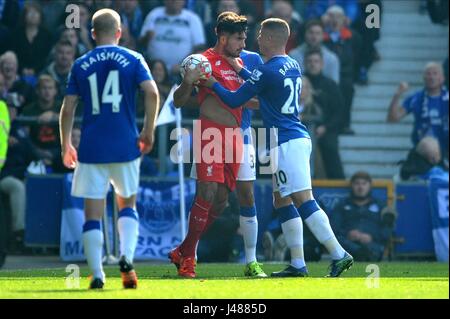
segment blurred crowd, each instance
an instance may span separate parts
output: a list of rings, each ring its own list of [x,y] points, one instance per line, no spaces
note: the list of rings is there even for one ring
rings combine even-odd
[[[351,114],[355,85],[369,84],[368,72],[372,64],[381,58],[374,44],[380,38],[380,28],[366,28],[366,19],[371,12],[366,6],[376,4],[382,10],[382,0],[307,0],[303,1],[275,0],[101,0],[70,1],[66,0],[0,0],[0,100],[8,106],[11,122],[7,158],[0,160],[4,166],[0,173],[0,194],[2,203],[9,203],[13,214],[13,231],[19,242],[23,236],[25,191],[24,178],[28,171],[63,173],[67,171],[61,163],[59,142],[58,117],[69,72],[75,59],[92,49],[95,45],[90,35],[92,13],[101,8],[113,8],[120,13],[122,20],[122,38],[120,44],[143,54],[157,83],[163,104],[173,85],[179,81],[179,65],[188,54],[201,52],[214,45],[216,40],[214,29],[216,16],[225,11],[233,11],[247,16],[249,23],[247,50],[258,51],[256,40],[259,22],[268,17],[277,17],[286,20],[291,28],[291,37],[288,44],[288,54],[298,61],[303,69],[303,88],[301,98],[302,120],[309,128],[316,144],[314,156],[315,178],[345,179],[339,152],[338,135],[353,134],[351,127]],[[418,149],[434,164],[441,162],[448,152],[448,92],[443,87],[445,70],[440,67],[432,80],[425,77],[425,89],[431,85],[434,91],[439,87],[439,97],[443,99],[447,93],[447,120],[438,125],[447,127],[419,133],[415,145],[419,145],[421,138],[430,136],[438,139],[439,155],[429,155],[430,142]],[[429,0],[424,3],[434,23],[448,23],[448,12],[441,10],[447,1]],[[147,161],[145,172],[157,174],[157,144]],[[65,10],[68,4],[78,4],[79,25],[75,28],[67,28],[67,21],[73,22],[72,11]],[[396,122],[409,112],[419,112],[411,102],[402,114],[393,110],[389,121]],[[184,118],[196,118],[198,110],[188,109],[183,111]],[[79,144],[80,128],[75,126],[73,137],[75,146]],[[400,105],[398,99],[405,90],[400,86],[394,109]],[[138,118],[143,115],[142,102],[137,108]],[[82,113],[82,104],[76,109],[79,117]]]

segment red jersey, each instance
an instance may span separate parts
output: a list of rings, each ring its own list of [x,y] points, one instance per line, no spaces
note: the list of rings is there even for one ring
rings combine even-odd
[[[202,53],[209,61],[211,65],[212,69],[212,74],[219,83],[227,89],[233,91],[237,90],[244,82],[239,76],[233,68],[223,56],[219,54],[211,48]],[[229,111],[235,118],[238,123],[238,126],[241,126],[242,114],[242,106],[238,108],[233,109],[229,107],[210,89],[203,86],[199,88],[198,99],[200,106],[205,99],[207,95],[212,95],[216,98],[220,105]]]

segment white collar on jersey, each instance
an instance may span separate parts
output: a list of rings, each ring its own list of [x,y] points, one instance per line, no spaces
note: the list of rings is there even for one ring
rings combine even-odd
[[[274,55],[276,56],[272,56],[268,61],[267,59],[266,63],[271,60],[275,58],[284,57],[288,57],[288,55]]]
[[[103,45],[94,47],[97,49],[98,48],[116,47],[118,46],[116,45],[111,44],[109,45]]]

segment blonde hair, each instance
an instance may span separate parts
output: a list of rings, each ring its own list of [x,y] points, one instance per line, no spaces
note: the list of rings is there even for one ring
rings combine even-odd
[[[92,24],[94,32],[99,36],[107,35],[109,36],[114,35],[119,29],[121,25],[121,19],[119,14],[115,10],[104,8],[106,9],[101,9],[95,12],[92,18]]]
[[[273,37],[273,42],[276,42],[278,46],[279,45],[286,45],[287,42],[290,36],[290,29],[289,25],[285,20],[277,18],[271,18],[264,20],[261,24],[261,29],[262,29],[269,32]]]
[[[38,88],[38,89],[45,83],[49,83],[49,82],[53,84],[56,89],[56,82],[54,78],[49,75],[45,74],[41,74],[43,75],[40,75],[37,81],[36,88]]]
[[[8,60],[14,60],[15,64],[18,65],[18,59],[16,54],[12,51],[8,51],[6,52],[0,56],[0,69],[2,69],[4,63]]]
[[[423,70],[424,70],[424,73],[428,70],[432,68],[437,68],[439,72],[443,75],[444,74],[444,70],[442,64],[439,63],[434,61],[431,61],[426,64]]]

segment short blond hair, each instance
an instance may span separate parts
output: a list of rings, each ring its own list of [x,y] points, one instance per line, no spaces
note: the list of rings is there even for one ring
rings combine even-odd
[[[94,32],[99,36],[105,35],[109,36],[114,35],[119,29],[121,25],[121,19],[119,14],[115,10],[104,8],[106,9],[101,9],[95,12],[92,18],[92,24]]]
[[[424,70],[424,73],[428,70],[432,68],[436,68],[443,76],[444,72],[444,69],[441,63],[435,62],[436,61],[431,61],[426,64],[423,70]]]
[[[38,88],[39,89],[43,84],[48,83],[52,83],[55,88],[56,88],[56,82],[54,78],[47,74],[44,74],[40,75],[37,81],[36,88]]]
[[[18,59],[16,54],[12,51],[8,51],[6,52],[0,56],[0,69],[2,69],[4,63],[9,60],[13,60],[17,66],[18,64]]]
[[[288,41],[290,34],[290,29],[289,25],[285,20],[277,18],[271,18],[264,20],[261,24],[261,29],[263,29],[269,31],[269,32],[274,34],[275,38],[281,41],[286,42]]]

